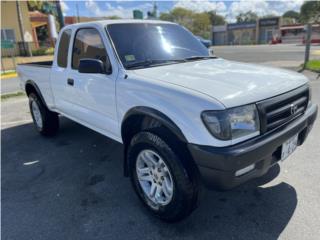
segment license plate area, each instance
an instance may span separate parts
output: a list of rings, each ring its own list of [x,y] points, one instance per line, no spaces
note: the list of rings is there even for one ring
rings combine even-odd
[[[294,152],[297,147],[298,141],[298,134],[296,134],[296,135],[292,137],[285,142],[284,142],[282,146],[281,157],[281,161],[283,161],[290,155]]]

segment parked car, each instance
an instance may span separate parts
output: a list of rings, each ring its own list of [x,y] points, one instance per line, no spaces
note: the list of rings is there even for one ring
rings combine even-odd
[[[202,38],[201,36],[194,36],[207,48],[209,48],[212,44],[210,40]]]
[[[63,115],[124,145],[124,175],[129,177],[138,196],[146,207],[156,216],[167,221],[178,221],[189,215],[196,208],[200,188],[203,184],[209,188],[230,189],[249,180],[263,175],[274,165],[288,157],[296,148],[304,142],[316,118],[317,106],[311,102],[310,87],[306,77],[295,72],[263,66],[226,60],[209,56],[208,50],[187,30],[173,23],[159,21],[131,20],[108,20],[70,25],[63,28],[59,36],[53,62],[38,62],[18,65],[17,70],[21,79],[21,86],[29,98],[29,105],[34,124],[38,132],[45,136],[51,136],[57,133],[59,126],[59,115]]]

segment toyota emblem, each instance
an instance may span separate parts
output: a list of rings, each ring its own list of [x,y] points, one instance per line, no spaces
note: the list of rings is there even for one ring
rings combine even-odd
[[[290,111],[292,115],[296,114],[297,110],[298,110],[298,106],[295,104],[291,104],[290,107]]]

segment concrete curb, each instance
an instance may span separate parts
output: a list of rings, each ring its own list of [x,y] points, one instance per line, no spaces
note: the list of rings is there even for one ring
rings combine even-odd
[[[10,98],[17,97],[25,96],[25,93],[21,91],[16,91],[18,92],[13,92],[1,94],[1,101],[6,100]]]

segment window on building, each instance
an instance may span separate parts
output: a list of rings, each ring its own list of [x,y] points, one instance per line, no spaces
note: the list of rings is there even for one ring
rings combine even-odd
[[[1,41],[10,41],[14,42],[16,41],[15,36],[14,30],[12,29],[1,29]]]
[[[71,35],[71,30],[65,30],[62,34],[61,38],[59,43],[58,54],[57,62],[59,67],[61,67],[66,68],[67,66],[68,52]]]
[[[96,29],[80,29],[76,34],[73,48],[72,63],[72,68],[74,69],[78,69],[80,61],[80,59],[89,58],[94,59],[98,59],[104,62],[105,64],[107,60],[108,60],[106,50],[104,46],[103,42],[99,33]]]

